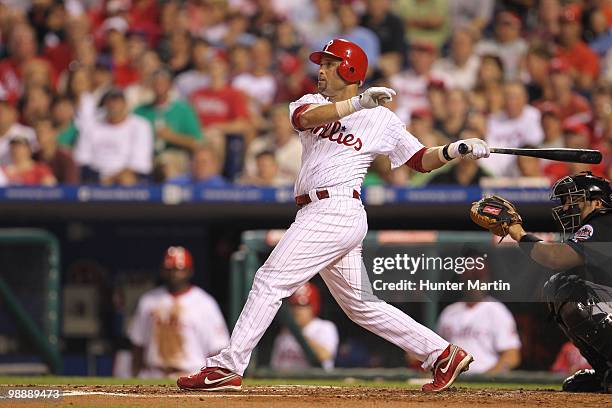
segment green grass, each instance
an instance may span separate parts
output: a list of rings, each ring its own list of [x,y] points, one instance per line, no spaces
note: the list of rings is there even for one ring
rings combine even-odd
[[[109,377],[77,377],[43,376],[26,377],[12,376],[0,376],[0,385],[14,384],[23,385],[139,385],[173,385],[175,381],[169,380],[120,379]],[[409,388],[420,388],[420,385],[402,381],[376,381],[354,380],[304,379],[247,379],[243,382],[246,386],[261,385],[298,385],[358,387],[360,386],[394,388],[398,387]],[[504,383],[473,383],[457,382],[456,387],[498,389],[559,389],[559,386],[552,386],[548,384]]]

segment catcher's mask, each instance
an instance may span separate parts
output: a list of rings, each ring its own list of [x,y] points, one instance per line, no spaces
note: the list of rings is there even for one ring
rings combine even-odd
[[[601,200],[605,207],[612,208],[612,192],[609,181],[603,178],[594,176],[591,172],[588,171],[565,177],[556,182],[552,188],[550,199],[559,204],[552,209],[554,219],[558,221],[562,228],[564,241],[567,235],[575,232],[581,225],[581,211],[579,206],[579,202],[590,201],[597,199]]]

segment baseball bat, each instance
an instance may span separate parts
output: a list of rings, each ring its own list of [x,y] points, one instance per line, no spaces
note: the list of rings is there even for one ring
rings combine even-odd
[[[596,150],[586,149],[556,148],[501,148],[491,147],[489,152],[499,154],[508,154],[533,157],[557,161],[590,164],[599,164],[602,159],[602,153]],[[460,154],[464,155],[470,152],[470,148],[465,143],[461,143],[458,149]]]

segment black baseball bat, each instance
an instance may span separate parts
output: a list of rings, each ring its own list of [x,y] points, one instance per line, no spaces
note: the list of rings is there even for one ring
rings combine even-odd
[[[499,154],[508,154],[533,157],[557,161],[590,164],[599,164],[602,159],[602,153],[596,150],[586,149],[556,148],[501,148],[491,147],[489,152]],[[470,149],[465,143],[461,143],[458,148],[459,153],[463,155],[469,153]]]

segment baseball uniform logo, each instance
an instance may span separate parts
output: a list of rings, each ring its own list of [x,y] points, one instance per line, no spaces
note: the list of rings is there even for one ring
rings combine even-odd
[[[589,224],[586,224],[577,231],[571,239],[570,237],[571,240],[575,242],[580,241],[584,241],[590,239],[592,236],[594,231],[593,227]]]
[[[312,133],[319,136],[323,139],[326,139],[332,142],[354,148],[356,151],[360,151],[363,146],[361,138],[349,133],[345,133],[346,127],[342,125],[340,121],[336,121],[335,123],[320,126],[313,129]]]
[[[224,382],[227,382],[234,378],[238,376],[237,374],[231,374],[231,375],[223,377],[213,380],[209,380],[209,378],[207,377],[205,377],[204,382],[206,385],[211,385]]]

